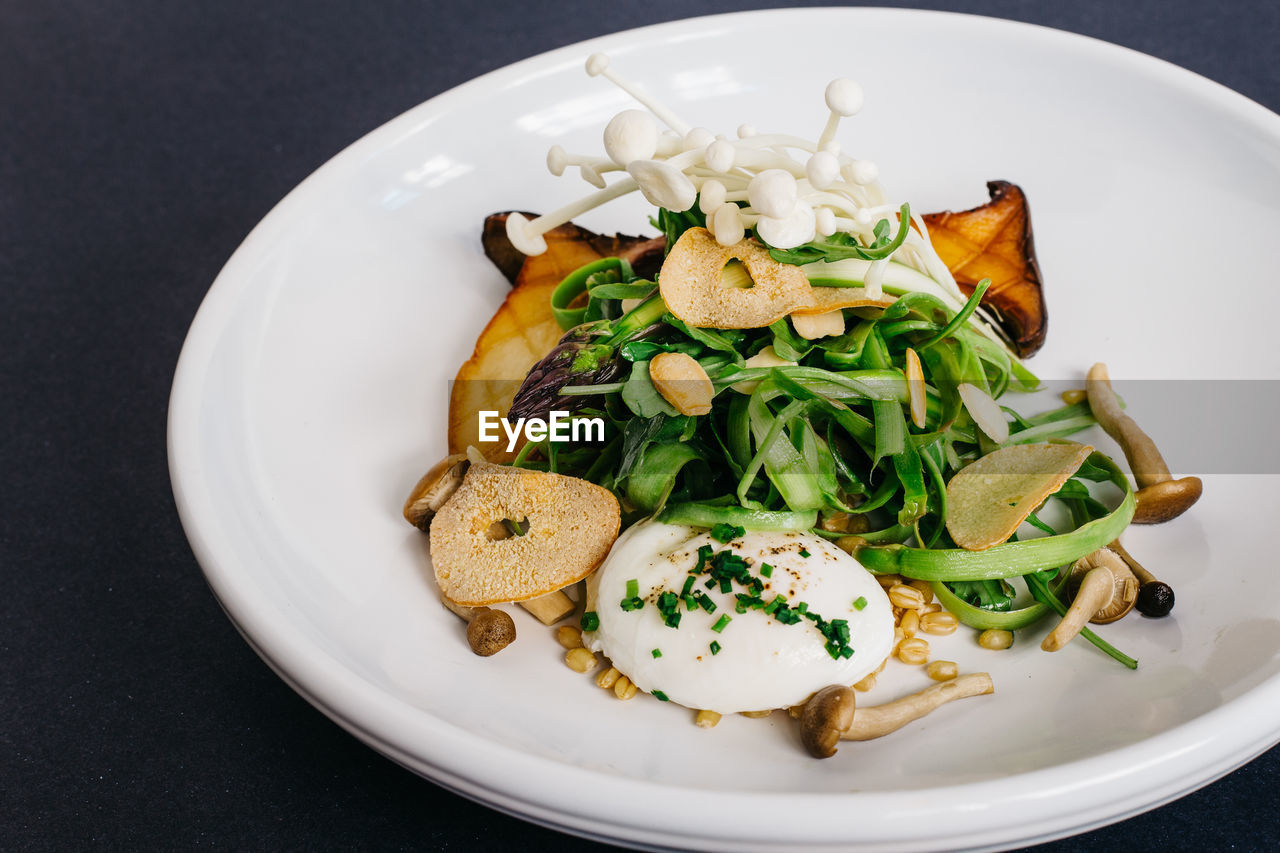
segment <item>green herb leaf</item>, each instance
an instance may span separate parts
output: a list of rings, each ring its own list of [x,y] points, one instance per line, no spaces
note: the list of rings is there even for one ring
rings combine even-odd
[[[745,533],[745,527],[721,522],[714,525],[708,534],[715,540],[726,544]]]
[[[679,414],[657,391],[649,377],[649,361],[638,361],[633,363],[630,375],[622,391],[622,400],[635,415],[642,418],[650,418],[660,415],[674,416]]]

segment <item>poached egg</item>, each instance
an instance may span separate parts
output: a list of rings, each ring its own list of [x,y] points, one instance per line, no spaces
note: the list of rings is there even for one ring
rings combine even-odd
[[[723,544],[704,530],[650,520],[634,525],[619,537],[602,565],[587,581],[587,609],[598,614],[598,629],[584,633],[584,644],[593,651],[601,652],[640,689],[689,707],[727,713],[785,708],[801,703],[818,690],[833,684],[852,685],[877,669],[893,648],[895,627],[891,604],[876,579],[851,556],[826,540],[810,533],[748,531]],[[789,608],[804,609],[800,619],[786,623],[764,608],[757,607],[738,613],[736,594],[752,592],[735,579],[729,592],[722,592],[720,583],[707,588],[708,573],[690,574],[699,564],[699,549],[709,545],[713,552],[729,551],[745,560],[750,573],[764,585],[758,597],[769,603],[780,594]],[[679,626],[669,627],[658,602],[665,591],[679,596],[690,576],[695,577],[693,591],[703,593],[715,606],[713,611],[678,602]],[[847,644],[853,654],[832,654],[821,626],[837,625],[836,619],[847,623]]]

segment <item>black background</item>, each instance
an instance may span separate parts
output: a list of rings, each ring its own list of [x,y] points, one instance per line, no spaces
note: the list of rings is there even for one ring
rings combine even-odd
[[[534,827],[456,797],[382,759],[312,709],[264,666],[224,618],[188,548],[172,504],[165,455],[165,414],[172,373],[186,329],[221,264],[276,201],[341,148],[404,110],[469,78],[545,50],[620,29],[698,14],[776,4],[551,2],[485,3],[351,2],[0,0],[0,567],[4,583],[0,606],[0,849],[160,848],[595,849],[597,845]],[[1031,21],[1117,42],[1193,69],[1274,109],[1280,108],[1280,5],[1271,0],[1214,3],[1086,0],[1055,3],[989,1],[915,4]],[[1273,849],[1280,834],[1280,749],[1177,803],[1121,824],[1047,846],[1044,850]]]

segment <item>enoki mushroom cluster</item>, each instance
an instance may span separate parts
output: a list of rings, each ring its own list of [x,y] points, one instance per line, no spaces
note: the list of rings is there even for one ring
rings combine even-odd
[[[515,248],[532,256],[547,251],[543,234],[573,218],[617,198],[638,190],[649,203],[676,213],[696,208],[706,216],[706,227],[722,246],[735,246],[750,230],[766,245],[779,249],[794,249],[819,238],[845,233],[868,245],[875,243],[877,223],[886,222],[895,230],[912,220],[916,229],[903,228],[903,241],[890,255],[941,282],[961,304],[964,297],[926,239],[927,229],[920,217],[911,217],[907,206],[892,203],[880,182],[877,164],[845,153],[835,138],[842,119],[858,114],[864,102],[861,85],[850,79],[833,79],[824,90],[828,117],[816,141],[781,133],[761,133],[749,124],[740,125],[734,138],[687,122],[662,103],[618,74],[605,54],[595,53],[586,61],[587,74],[604,77],[635,98],[645,109],[626,109],[613,117],[603,131],[604,157],[570,153],[557,144],[548,151],[547,166],[558,177],[572,167],[598,191],[532,220],[517,213],[507,218],[507,234]],[[878,298],[889,255],[873,262],[866,278],[867,291]],[[605,178],[612,173],[626,173],[612,184]]]

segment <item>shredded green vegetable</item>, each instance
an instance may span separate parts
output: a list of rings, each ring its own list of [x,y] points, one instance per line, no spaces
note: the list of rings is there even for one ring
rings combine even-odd
[[[812,341],[799,336],[787,318],[758,329],[694,328],[668,313],[654,281],[637,278],[625,261],[604,258],[569,275],[551,297],[556,317],[573,335],[570,369],[555,372],[557,386],[542,397],[572,402],[577,415],[603,418],[605,442],[580,445],[527,444],[515,464],[582,477],[614,491],[623,503],[625,526],[652,515],[663,521],[712,529],[714,538],[725,542],[744,530],[810,531],[829,537],[840,536],[819,526],[823,518],[842,512],[861,516],[868,523],[847,548],[871,571],[933,582],[938,599],[963,622],[978,628],[1022,629],[1062,606],[1052,584],[1064,566],[1117,538],[1132,518],[1135,502],[1128,480],[1110,459],[1097,452],[1054,497],[1068,508],[1073,529],[1056,531],[1033,515],[1030,525],[1046,535],[1017,539],[980,551],[957,549],[947,533],[946,485],[961,468],[997,447],[975,423],[957,390],[965,382],[999,400],[1008,392],[1033,390],[1039,382],[974,313],[989,283],[983,281],[962,305],[923,274],[892,262],[889,257],[905,238],[911,215],[904,205],[896,232],[884,220],[868,246],[843,233],[791,250],[771,250],[774,259],[803,266],[814,286],[860,286],[870,263],[888,263],[884,290],[897,300],[878,316],[847,310],[845,333]],[[709,415],[680,415],[649,379],[649,362],[661,353],[682,353],[699,362],[715,389]],[[1029,418],[1003,408],[1010,425],[1007,446],[1063,439],[1095,424],[1087,405],[1076,402]],[[911,422],[905,366],[908,348],[919,354],[924,373],[925,423]],[[696,207],[679,215],[662,209],[654,222],[673,245],[684,229],[704,224]],[[1088,482],[1108,482],[1120,488],[1124,497],[1110,509],[1092,495]],[[1022,577],[1036,603],[1014,609],[1009,579]],[[667,624],[679,623],[675,594],[656,603]],[[765,349],[791,364],[765,367],[747,365]],[[725,614],[712,629],[723,630],[730,620]],[[1111,649],[1107,652],[1128,665],[1130,659]],[[626,311],[623,300],[642,300]],[[642,604],[629,589],[629,604]]]

